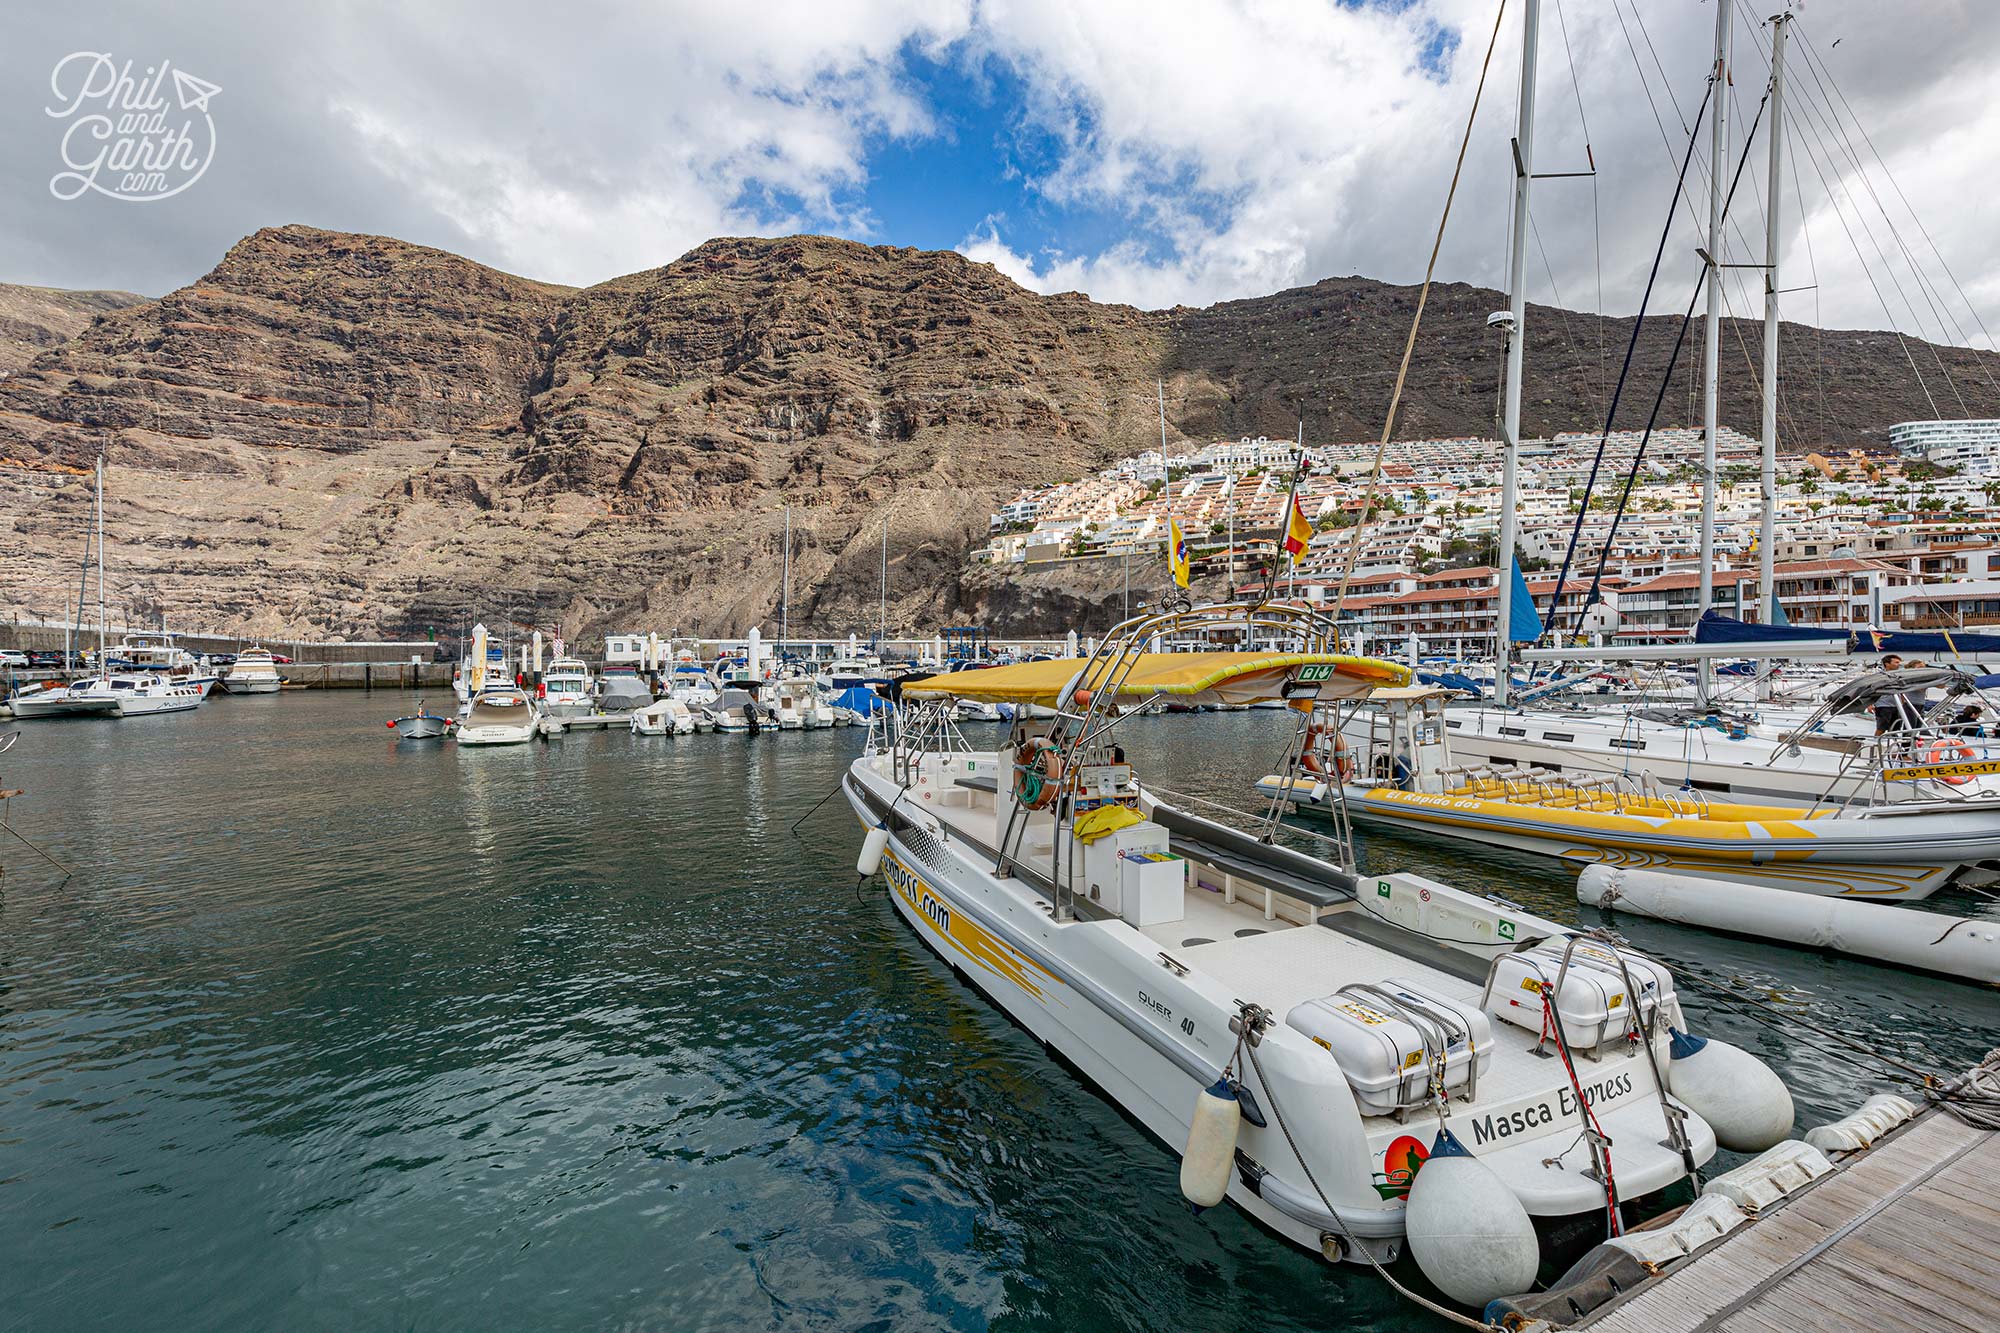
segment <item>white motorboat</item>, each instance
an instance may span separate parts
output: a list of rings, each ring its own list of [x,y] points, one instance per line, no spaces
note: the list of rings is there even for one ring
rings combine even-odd
[[[1856,795],[1904,788],[1906,797],[1805,805],[1754,804],[1614,775],[1551,772],[1545,769],[1458,763],[1454,736],[1443,723],[1445,691],[1420,686],[1376,691],[1354,706],[1369,726],[1366,742],[1355,748],[1332,713],[1304,715],[1284,754],[1282,770],[1257,782],[1260,795],[1296,810],[1366,822],[1426,838],[1443,837],[1551,856],[1577,864],[1664,871],[1810,894],[1890,900],[1926,898],[1971,869],[2000,861],[2000,798],[1976,793],[1962,770],[1981,767],[1970,749],[1945,739],[1900,734],[1880,747],[1897,767],[1856,777]]]
[[[713,730],[711,711],[718,703],[720,691],[714,679],[707,670],[689,656],[675,663],[666,680],[667,696],[678,701],[688,709],[697,731]]]
[[[1245,620],[1245,607],[1205,607],[1130,621],[1091,659],[1042,662],[905,684],[903,707],[875,729],[842,788],[867,833],[857,869],[885,875],[895,912],[966,980],[1182,1157],[1182,1193],[1202,1207],[1227,1199],[1284,1238],[1328,1259],[1392,1261],[1407,1244],[1429,1278],[1472,1307],[1533,1284],[1541,1254],[1535,1219],[1604,1217],[1689,1177],[1718,1147],[1762,1151],[1789,1133],[1794,1111],[1781,1082],[1750,1055],[1717,1042],[1669,1041],[1687,1027],[1666,968],[1518,909],[1404,872],[1361,874],[1199,815],[1119,762],[1108,738],[1123,708],[1166,696],[1207,703],[1345,698],[1406,677],[1396,665],[1323,652],[1334,627],[1312,613],[1265,605],[1254,610],[1260,633],[1282,618],[1300,629],[1300,652],[1142,654],[1149,637]],[[998,749],[972,750],[957,733],[947,705],[975,690],[985,702],[1040,703],[1058,716],[1017,720]],[[1728,1065],[1721,1089],[1700,1077]]]
[[[683,702],[671,695],[631,714],[630,726],[633,733],[643,735],[677,735],[694,733],[697,729],[694,712]]]
[[[758,701],[752,691],[733,685],[722,690],[717,700],[707,711],[714,731],[744,734],[754,734],[777,729],[777,722]]]
[[[541,684],[543,710],[548,716],[559,719],[588,716],[597,708],[597,701],[594,695],[594,679],[590,668],[581,660],[570,657],[558,657],[543,674]]]
[[[280,692],[282,681],[274,657],[269,651],[261,647],[253,646],[238,654],[234,663],[223,673],[220,684],[224,694],[274,694]]]
[[[597,708],[606,713],[628,713],[644,709],[655,700],[646,683],[635,670],[628,666],[607,665],[597,680],[596,693]]]
[[[832,709],[821,697],[813,682],[807,678],[794,676],[781,679],[772,686],[772,707],[777,715],[781,729],[816,729],[836,725]]]
[[[158,674],[133,672],[114,674],[74,684],[68,689],[73,698],[110,699],[116,704],[115,717],[129,718],[192,710],[199,706],[207,692],[204,686]]]
[[[1942,743],[1966,748],[1974,758],[2000,758],[2000,742],[1954,731],[1945,715],[1982,696],[1967,673],[1941,669],[1865,672],[1832,691],[1803,718],[1794,709],[1778,714],[1776,725],[1757,718],[1679,709],[1572,710],[1542,706],[1515,708],[1460,704],[1446,710],[1444,721],[1458,763],[1534,767],[1561,773],[1620,775],[1742,800],[1833,801],[1926,799],[1925,790],[1905,785],[1878,786],[1867,774],[1897,764],[1881,762],[1883,746],[1903,743],[1872,735],[1872,724],[1856,725],[1854,718],[1869,713],[1875,699],[1899,690],[1943,697],[1911,708],[1894,735],[1934,735]],[[1962,795],[1983,794],[2000,798],[2000,774],[1975,774],[1957,784]],[[1366,743],[1369,718],[1355,713],[1342,725],[1352,744]]]
[[[535,702],[524,690],[512,685],[498,685],[485,688],[472,700],[470,710],[457,728],[456,739],[460,746],[479,746],[521,744],[534,738],[540,718]]]
[[[90,716],[112,718],[118,716],[118,700],[114,697],[74,692],[74,687],[48,682],[41,687],[23,689],[10,699],[15,717],[25,720],[84,717]],[[85,681],[73,683],[79,685],[90,683]]]
[[[396,731],[399,740],[443,739],[457,723],[455,718],[430,713],[421,698],[417,702],[417,711],[413,714],[392,720],[387,724]]]

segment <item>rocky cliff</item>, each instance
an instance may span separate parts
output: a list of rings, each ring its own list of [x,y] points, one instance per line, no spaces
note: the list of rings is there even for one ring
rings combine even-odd
[[[145,297],[122,291],[73,291],[0,283],[0,375],[9,374],[29,364],[35,357],[76,337],[97,317],[146,301]]]
[[[716,633],[776,623],[786,507],[792,511],[792,626],[840,634],[874,625],[885,528],[894,625],[981,612],[1018,623],[1064,612],[1060,589],[1010,592],[962,567],[992,508],[1021,484],[1067,478],[1158,441],[1152,382],[1164,376],[1175,438],[1289,434],[1302,411],[1310,440],[1357,440],[1377,433],[1415,291],[1353,278],[1202,310],[1140,311],[1068,295],[1043,298],[960,256],[807,237],[713,240],[665,266],[579,291],[503,274],[449,254],[388,239],[285,226],[246,237],[204,278],[159,300],[1,288],[0,461],[0,607],[54,617],[73,599],[93,457],[106,454],[110,585],[119,610],[194,627],[267,634],[397,636],[505,617],[586,634],[615,624]],[[1787,434],[1801,444],[1879,442],[1888,422],[1932,414],[1895,335],[1787,329]],[[1500,295],[1451,285],[1434,291],[1399,433],[1412,436],[1490,433],[1501,357],[1485,321]],[[1532,433],[1596,425],[1628,323],[1535,308],[1523,426]],[[1911,344],[1925,369],[1948,368],[1975,415],[1996,411],[1994,357]],[[1741,356],[1725,357],[1725,417],[1755,432],[1755,385]],[[1641,368],[1662,365],[1671,327],[1651,320],[1641,339]],[[1077,604],[1104,607],[1110,589],[1091,587]]]

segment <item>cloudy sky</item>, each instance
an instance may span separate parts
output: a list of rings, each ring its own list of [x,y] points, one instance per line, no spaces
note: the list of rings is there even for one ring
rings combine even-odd
[[[243,233],[288,222],[401,236],[533,277],[584,284],[664,263],[711,235],[824,231],[876,243],[959,249],[1032,286],[1154,307],[1255,295],[1337,274],[1419,279],[1499,0],[764,0],[759,4],[229,3],[16,6],[0,56],[0,280],[160,293],[199,277]],[[1788,157],[1781,192],[1787,317],[1985,344],[1973,312],[2000,333],[2000,3],[1984,0],[1808,0],[1794,29]],[[1706,74],[1717,2],[1734,3],[1733,152],[1768,83],[1767,0],[1543,0],[1537,169],[1599,174],[1537,183],[1530,295],[1581,309],[1634,310]],[[63,200],[50,185],[92,142],[77,123],[102,107],[74,53],[100,53],[142,75],[164,63],[220,89],[190,113],[197,129],[166,178],[199,174],[171,197],[147,201],[89,189]],[[1523,0],[1510,0],[1440,269],[1444,278],[1502,284]],[[1762,253],[1763,134],[1732,215],[1731,263]],[[1686,299],[1700,203],[1682,209],[1668,248],[1669,306]],[[1755,313],[1755,275],[1736,274],[1731,308]]]

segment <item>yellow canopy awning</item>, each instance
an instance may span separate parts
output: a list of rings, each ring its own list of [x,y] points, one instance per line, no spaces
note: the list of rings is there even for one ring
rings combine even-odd
[[[1247,703],[1280,698],[1346,699],[1365,695],[1377,687],[1406,685],[1411,675],[1407,668],[1382,660],[1331,653],[1200,652],[1139,654],[1118,690],[1121,700],[1140,701],[1160,694],[1195,703]],[[904,684],[902,694],[911,699],[953,698],[971,701],[1054,707],[1063,690],[1082,675],[1088,662],[1070,657],[942,674]],[[1117,677],[1116,661],[1105,660],[1092,673],[1093,682]]]

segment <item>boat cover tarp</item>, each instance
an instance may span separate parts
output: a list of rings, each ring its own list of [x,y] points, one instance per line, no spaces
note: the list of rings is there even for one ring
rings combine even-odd
[[[1694,642],[1704,644],[1740,644],[1753,645],[1775,642],[1797,642],[1805,640],[1838,639],[1851,640],[1854,636],[1845,630],[1818,629],[1807,627],[1749,623],[1711,611],[1703,612],[1696,626]]]
[[[1869,671],[1844,682],[1826,696],[1825,703],[1836,714],[1865,712],[1874,707],[1878,699],[1894,695],[1904,695],[1919,701],[1930,688],[1968,684],[1972,680],[1962,673],[1946,668],[1904,668],[1890,671]]]
[[[1937,632],[1815,629],[1810,627],[1750,624],[1712,611],[1703,614],[1696,627],[1695,642],[1707,644],[1736,644],[1755,645],[1825,639],[1845,640],[1851,654],[1897,653],[1963,656],[2000,656],[2000,636],[1952,631]]]
[[[834,694],[829,701],[834,706],[848,709],[862,716],[871,716],[890,707],[888,701],[873,691],[861,686],[853,686]]]
[[[1303,666],[1331,666],[1327,679],[1317,682],[1321,699],[1358,697],[1381,685],[1406,685],[1411,675],[1410,669],[1388,661],[1331,653],[1198,652],[1137,654],[1119,683],[1120,698],[1143,699],[1164,695],[1202,703],[1248,703],[1284,697],[1284,687]],[[1061,658],[944,674],[907,682],[901,687],[904,698],[926,699],[947,698],[985,702],[1056,706],[1060,695],[1092,665],[1082,658]],[[1099,661],[1088,684],[1116,677],[1123,668],[1114,658]]]
[[[1422,683],[1436,685],[1482,698],[1487,693],[1487,686],[1458,672],[1419,670],[1416,677]]]

